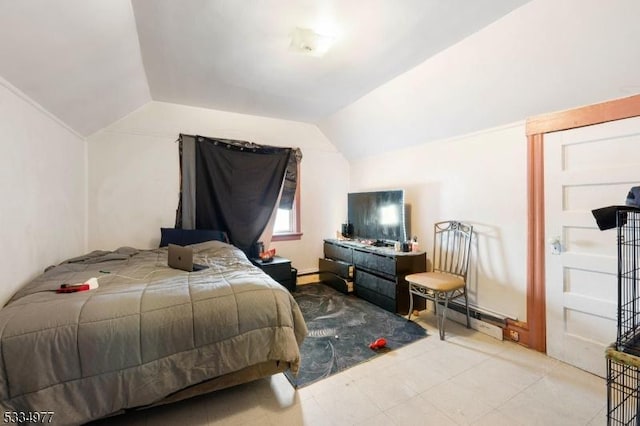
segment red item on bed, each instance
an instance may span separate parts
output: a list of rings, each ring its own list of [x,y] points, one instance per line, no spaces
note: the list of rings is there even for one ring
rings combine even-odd
[[[58,293],[70,293],[74,292],[85,291],[90,289],[90,285],[89,284],[69,285],[63,285],[55,291]]]

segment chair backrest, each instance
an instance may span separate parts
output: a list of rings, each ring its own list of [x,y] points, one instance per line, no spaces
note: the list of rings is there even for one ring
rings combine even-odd
[[[466,224],[456,221],[444,221],[434,224],[434,231],[433,271],[438,272],[443,272],[459,276],[466,280],[470,254],[471,240],[473,229],[471,225]]]

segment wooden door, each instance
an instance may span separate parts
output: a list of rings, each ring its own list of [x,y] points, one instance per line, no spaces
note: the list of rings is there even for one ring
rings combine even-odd
[[[623,205],[628,191],[632,186],[640,185],[640,117],[626,119],[547,134],[544,143],[545,184],[545,225],[547,244],[545,256],[547,353],[551,356],[600,376],[605,377],[604,349],[616,339],[617,277],[616,230],[599,231],[591,212],[592,209],[612,205]],[[552,244],[557,238],[559,245]]]

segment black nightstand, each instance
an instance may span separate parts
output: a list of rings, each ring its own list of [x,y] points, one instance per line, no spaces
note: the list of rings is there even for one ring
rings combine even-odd
[[[264,262],[259,259],[251,259],[252,263],[257,266],[276,281],[292,292],[296,290],[296,280],[297,270],[291,267],[291,260],[282,257],[276,256],[269,262]]]

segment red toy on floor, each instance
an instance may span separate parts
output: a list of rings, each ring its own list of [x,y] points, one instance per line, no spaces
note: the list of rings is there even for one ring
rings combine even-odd
[[[382,348],[386,346],[386,339],[382,338],[379,338],[373,342],[369,345],[370,349],[376,350]]]

